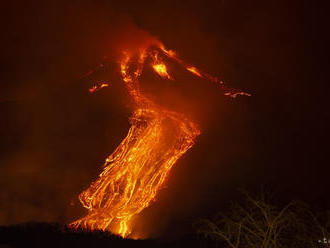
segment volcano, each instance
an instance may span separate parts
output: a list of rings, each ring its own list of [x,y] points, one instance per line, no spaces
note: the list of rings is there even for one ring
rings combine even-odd
[[[108,230],[123,237],[129,237],[134,227],[134,217],[151,204],[156,198],[158,191],[163,187],[171,169],[179,158],[194,145],[196,138],[200,133],[198,125],[181,113],[166,108],[156,103],[140,89],[140,79],[145,67],[149,66],[159,76],[158,80],[171,80],[175,81],[175,77],[170,74],[168,67],[171,62],[177,64],[195,76],[217,84],[226,96],[235,97],[239,95],[251,95],[242,91],[229,88],[219,79],[185,62],[171,50],[167,50],[163,44],[155,39],[146,45],[122,50],[117,68],[111,68],[120,71],[121,79],[134,102],[134,112],[130,119],[131,127],[127,135],[114,152],[106,158],[102,171],[97,180],[92,183],[88,188],[79,195],[80,202],[89,211],[86,216],[70,224],[71,227],[95,230]],[[102,81],[88,90],[92,93],[110,85]],[[97,69],[88,73],[87,76],[91,75]],[[102,64],[97,68],[103,68]]]

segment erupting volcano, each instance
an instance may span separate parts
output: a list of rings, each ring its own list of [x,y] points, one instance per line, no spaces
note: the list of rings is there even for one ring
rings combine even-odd
[[[222,81],[186,63],[177,56],[175,52],[166,49],[159,41],[155,44],[122,51],[118,69],[127,89],[135,104],[135,111],[130,119],[131,127],[127,135],[114,152],[106,158],[102,172],[96,181],[87,189],[79,195],[80,202],[89,211],[86,216],[70,224],[74,228],[80,227],[93,230],[97,229],[110,231],[123,237],[127,237],[134,228],[133,217],[150,205],[163,185],[173,165],[187,150],[193,146],[196,138],[200,133],[198,126],[183,114],[175,112],[158,105],[141,92],[139,85],[139,79],[145,66],[150,66],[162,79],[175,80],[169,73],[165,58],[181,65],[189,72],[198,77],[217,83],[227,96],[248,95],[247,93],[227,88]],[[109,85],[107,82],[100,82],[89,90],[92,93]]]

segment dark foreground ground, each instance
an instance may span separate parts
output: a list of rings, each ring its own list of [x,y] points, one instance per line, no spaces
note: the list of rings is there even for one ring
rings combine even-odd
[[[81,248],[88,247],[132,247],[137,248],[141,247],[145,248],[166,247],[206,247],[208,242],[211,242],[194,235],[189,235],[179,238],[171,240],[137,240],[123,239],[117,236],[102,232],[93,232],[73,231],[59,224],[47,223],[31,223],[27,223],[11,226],[0,226],[0,248],[19,247],[34,247],[38,248],[40,247],[44,248],[53,247],[77,247]]]

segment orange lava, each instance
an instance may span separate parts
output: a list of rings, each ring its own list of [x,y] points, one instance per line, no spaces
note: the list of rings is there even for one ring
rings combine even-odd
[[[153,68],[162,78],[171,79],[170,75],[168,74],[166,65],[163,63],[159,63],[161,64],[155,64],[154,63]]]
[[[89,92],[92,93],[93,93],[101,89],[109,86],[109,84],[104,82],[100,82],[102,83],[99,83],[95,85],[90,88],[89,87]]]
[[[187,67],[186,69],[192,73],[198,76],[198,77],[202,77],[202,76],[196,67]]]
[[[119,62],[121,77],[135,103],[136,108],[130,120],[131,126],[126,137],[112,154],[106,158],[102,172],[96,180],[83,192],[79,196],[81,203],[89,211],[86,216],[70,224],[74,228],[80,227],[93,230],[108,230],[123,237],[128,237],[134,229],[134,217],[151,204],[167,178],[171,169],[176,162],[187,150],[193,146],[196,138],[200,133],[197,125],[183,115],[167,109],[154,103],[140,91],[138,80],[143,70],[147,57],[150,56],[152,68],[163,78],[172,79],[167,70],[165,63],[159,59],[158,53],[162,51],[167,56],[180,64],[196,76],[207,79],[216,79],[192,66],[186,64],[172,51],[168,51],[161,46],[149,52],[146,48],[135,53],[124,51]],[[233,94],[248,94],[243,92],[226,90],[225,95],[229,92]],[[91,91],[108,86],[102,85],[89,91]],[[218,80],[220,85],[223,83]]]

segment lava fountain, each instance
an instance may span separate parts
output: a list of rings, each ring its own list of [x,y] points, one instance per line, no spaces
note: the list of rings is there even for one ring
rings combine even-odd
[[[108,230],[125,238],[132,232],[134,225],[132,218],[150,205],[163,185],[171,169],[176,162],[187,150],[193,146],[196,138],[200,133],[198,126],[182,114],[174,112],[156,104],[141,92],[139,86],[139,79],[144,67],[148,61],[155,72],[163,79],[174,80],[168,72],[166,63],[160,58],[159,53],[179,64],[192,74],[210,81],[217,83],[227,96],[248,95],[247,93],[227,88],[222,81],[186,63],[177,56],[175,52],[166,49],[160,42],[156,45],[137,49],[133,52],[128,50],[123,50],[119,63],[119,68],[122,79],[130,95],[134,99],[135,110],[130,120],[131,126],[127,135],[113,153],[107,157],[103,166],[103,170],[98,179],[79,195],[79,200],[88,211],[86,216],[70,224],[71,227],[93,230]],[[91,93],[108,86],[108,83],[102,82],[89,89]]]

